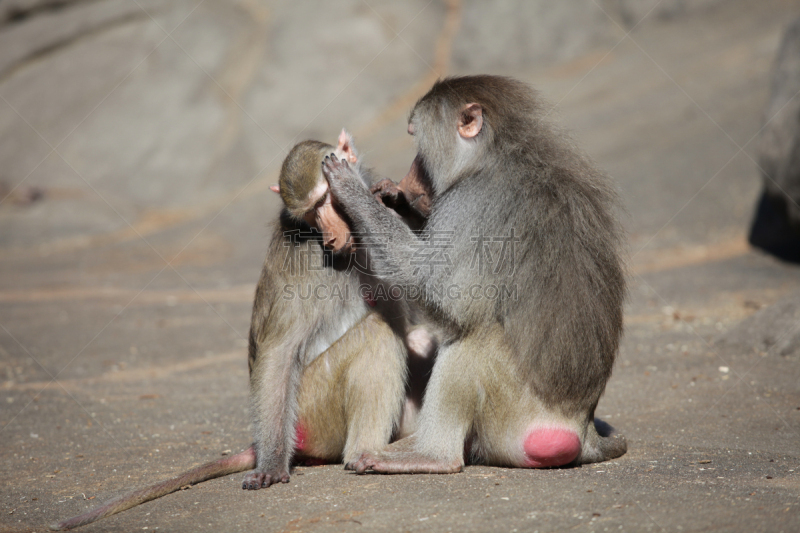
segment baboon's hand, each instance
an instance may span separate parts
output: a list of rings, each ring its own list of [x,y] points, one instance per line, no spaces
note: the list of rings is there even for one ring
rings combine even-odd
[[[247,473],[244,478],[242,484],[242,489],[249,490],[257,490],[261,488],[267,488],[270,486],[279,482],[284,483],[288,483],[290,478],[289,473],[283,470],[277,469],[267,472],[263,472],[256,470]]]
[[[358,189],[365,189],[365,186],[356,173],[344,159],[338,159],[334,154],[325,157],[322,163],[322,171],[329,184],[334,199],[339,203],[343,203],[347,204],[348,200],[359,193]]]
[[[399,198],[405,198],[402,191],[398,187],[396,183],[389,179],[382,179],[371,187],[370,191],[374,196],[375,198],[388,207],[392,207],[397,204]]]

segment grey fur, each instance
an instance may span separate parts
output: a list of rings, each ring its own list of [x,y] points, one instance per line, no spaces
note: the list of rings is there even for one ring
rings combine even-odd
[[[367,235],[390,235],[390,243],[371,246],[370,253],[383,282],[403,285],[407,291],[426,295],[417,301],[431,321],[444,332],[443,343],[421,414],[417,450],[444,457],[453,454],[460,444],[444,443],[445,438],[460,438],[480,417],[454,422],[450,432],[440,428],[446,417],[432,401],[453,376],[449,374],[436,381],[443,359],[460,359],[461,372],[469,373],[494,363],[488,358],[494,346],[477,346],[481,338],[491,338],[497,325],[502,329],[501,339],[525,385],[546,411],[579,422],[586,429],[594,418],[594,410],[610,376],[622,330],[622,309],[626,284],[620,257],[621,231],[615,217],[617,198],[609,179],[545,119],[546,108],[536,94],[522,82],[492,75],[443,79],[418,101],[410,116],[418,152],[434,190],[432,212],[422,234],[413,234],[371,197],[357,179],[348,178],[345,165],[330,165],[326,172],[334,198],[352,220],[355,231]],[[474,265],[479,236],[515,239],[514,258],[480,271]],[[505,286],[517,293],[491,300],[457,297],[441,293],[442,286]],[[456,130],[461,108],[476,101],[483,108],[483,128],[474,139],[461,139]],[[435,243],[445,235],[450,266],[433,268],[431,261],[413,259],[441,257],[442,247]],[[461,404],[473,401],[468,396],[461,396]],[[624,447],[615,447],[616,456],[624,452]],[[486,393],[479,382],[476,394]]]

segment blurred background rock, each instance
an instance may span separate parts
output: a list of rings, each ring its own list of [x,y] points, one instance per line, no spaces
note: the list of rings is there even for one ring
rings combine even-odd
[[[411,153],[402,125],[412,102],[440,75],[490,71],[522,77],[544,92],[590,153],[619,179],[627,199],[649,215],[643,229],[633,208],[634,228],[654,232],[670,219],[678,202],[697,189],[698,179],[709,178],[730,153],[749,140],[745,116],[755,117],[765,102],[767,75],[780,30],[783,13],[764,4],[728,1],[546,1],[282,2],[189,0],[164,3],[144,0],[74,1],[0,0],[0,104],[0,180],[16,199],[31,187],[47,192],[45,201],[24,211],[1,211],[4,247],[46,249],[115,241],[114,233],[156,232],[220,210],[232,200],[237,206],[260,194],[269,210],[276,209],[266,190],[290,144],[304,138],[331,139],[342,125],[353,130],[370,163],[391,177],[401,176]],[[691,221],[687,237],[698,243],[745,221],[755,183],[752,164],[740,173],[726,169],[702,191],[697,206],[707,200],[721,207],[715,215],[690,209],[680,218]],[[651,161],[672,148],[682,156],[667,167]],[[706,22],[721,17],[730,19],[712,32]],[[260,211],[247,221],[258,224],[269,218]]]

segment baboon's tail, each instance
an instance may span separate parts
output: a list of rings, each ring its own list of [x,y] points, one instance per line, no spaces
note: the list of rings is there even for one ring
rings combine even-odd
[[[593,424],[589,424],[586,436],[583,442],[579,462],[581,464],[600,462],[617,458],[625,454],[627,450],[627,443],[625,437],[617,432],[614,428],[602,420],[595,418]]]
[[[148,501],[161,497],[176,491],[183,487],[196,484],[204,481],[255,468],[256,460],[254,446],[235,455],[210,462],[169,479],[115,498],[85,513],[50,525],[50,529],[56,531],[69,530],[126,510]]]

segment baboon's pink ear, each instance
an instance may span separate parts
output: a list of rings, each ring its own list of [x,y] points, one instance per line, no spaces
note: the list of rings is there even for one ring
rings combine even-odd
[[[475,137],[481,130],[483,121],[482,114],[482,106],[477,103],[469,103],[462,109],[459,117],[458,130],[460,136],[466,139]]]
[[[352,137],[345,129],[342,129],[338,139],[338,143],[337,150],[344,154],[346,159],[350,163],[355,164],[358,160],[357,153],[355,149]]]
[[[280,194],[280,189],[278,184],[277,184],[269,186],[270,190],[277,194]]]

